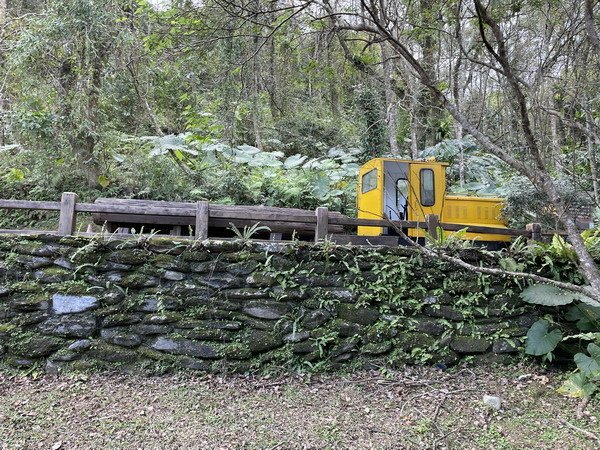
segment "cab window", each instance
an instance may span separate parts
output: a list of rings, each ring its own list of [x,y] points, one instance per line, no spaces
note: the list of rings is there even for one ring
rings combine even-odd
[[[405,179],[399,178],[396,183],[396,204],[399,209],[406,205],[408,196],[408,181]]]
[[[408,204],[408,180],[401,178],[396,181],[396,204],[398,215],[401,220],[407,220],[408,216],[407,214]]]
[[[424,206],[433,206],[435,202],[434,173],[432,169],[420,169],[420,190],[421,204]]]
[[[361,183],[361,191],[363,194],[377,188],[377,169],[374,169],[363,175]]]

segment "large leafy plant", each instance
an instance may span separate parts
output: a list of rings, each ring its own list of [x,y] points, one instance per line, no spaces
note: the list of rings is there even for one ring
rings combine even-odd
[[[149,147],[148,154],[149,158],[158,158],[171,153],[190,168],[196,175],[198,185],[189,193],[195,197],[200,197],[223,203],[248,204],[264,204],[287,207],[313,208],[322,204],[349,213],[353,213],[356,181],[359,165],[358,161],[362,151],[355,148],[346,149],[330,148],[324,157],[310,159],[307,155],[295,154],[287,156],[281,151],[265,151],[250,145],[231,146],[216,142],[206,142],[192,134],[183,134],[178,136],[146,137],[142,139]]]
[[[600,308],[588,296],[578,293],[568,292],[557,287],[543,284],[534,284],[523,290],[521,296],[525,302],[547,306],[562,306],[572,304],[564,318],[574,323],[575,328],[581,333],[565,336],[558,326],[545,319],[541,319],[534,323],[528,331],[525,352],[530,355],[539,356],[551,362],[554,358],[554,351],[564,342],[575,339],[581,342],[588,342],[587,353],[577,352],[573,357],[577,368],[559,388],[559,392],[572,397],[588,397],[600,389],[600,322]]]

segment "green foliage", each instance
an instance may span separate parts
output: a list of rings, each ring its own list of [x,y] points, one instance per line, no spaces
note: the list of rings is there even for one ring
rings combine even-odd
[[[527,334],[527,342],[525,352],[528,354],[536,356],[543,356],[550,361],[553,359],[552,352],[562,340],[563,336],[559,329],[549,329],[550,325],[548,321],[541,319],[532,325]]]
[[[594,302],[588,297],[579,293],[565,290],[555,286],[546,284],[533,284],[524,289],[521,293],[521,298],[528,303],[550,306],[557,306],[569,304],[576,300],[583,302]]]
[[[558,219],[549,199],[525,177],[518,176],[506,181],[504,193],[507,202],[502,214],[509,219],[510,226],[523,228],[527,223],[537,222],[549,228],[559,228]],[[583,207],[589,207],[591,203],[590,198],[572,179],[565,176],[557,178],[556,183],[562,199],[574,211]]]
[[[590,343],[587,348],[587,350],[590,356],[580,353],[576,354],[574,358],[576,364],[581,373],[585,376],[592,380],[599,379],[600,381],[600,347],[594,343]]]
[[[249,242],[252,238],[254,236],[261,232],[270,232],[270,228],[266,226],[260,226],[260,223],[257,223],[251,226],[244,226],[242,230],[238,229],[234,224],[230,223],[229,229],[232,230],[236,237],[237,238],[245,242]]]
[[[598,388],[598,386],[590,381],[583,373],[579,372],[573,374],[559,387],[558,392],[569,397],[582,398],[591,396]]]
[[[572,374],[563,384],[558,391],[565,395],[578,398],[590,396],[600,389],[600,346],[590,343],[587,347],[588,355],[582,353],[578,353],[573,357],[577,366],[578,372]]]
[[[572,306],[570,308],[564,316],[565,319],[572,322],[576,322],[575,324],[578,330],[586,332],[591,331],[600,330],[600,307],[580,303]]]
[[[449,232],[438,226],[436,231],[437,235],[435,239],[430,233],[426,232],[425,235],[426,242],[430,247],[443,249],[451,252],[471,247],[473,246],[472,242],[467,239],[466,240],[467,228],[464,228],[455,232]]]
[[[451,165],[447,170],[447,178],[450,193],[457,194],[496,195],[500,196],[505,194],[508,179],[513,175],[508,166],[496,157],[482,152],[471,137],[460,140],[452,139],[445,140],[432,147],[426,148],[419,153],[420,158],[434,158],[438,160],[447,162]],[[464,158],[464,167],[465,185],[459,186],[459,164],[461,152]]]

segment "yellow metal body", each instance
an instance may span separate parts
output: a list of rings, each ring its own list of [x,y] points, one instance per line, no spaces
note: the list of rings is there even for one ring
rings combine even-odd
[[[446,194],[445,163],[430,161],[418,161],[387,158],[377,158],[366,163],[359,170],[357,201],[358,218],[381,219],[385,216],[396,220],[401,219],[423,223],[423,229],[409,229],[407,233],[411,238],[425,237],[425,215],[436,214],[442,223],[446,223],[506,228],[506,224],[501,217],[501,210],[503,206],[503,199],[471,196],[452,196]],[[496,234],[466,233],[464,239],[495,242],[509,242],[511,237]],[[373,236],[388,234],[388,229],[384,227],[374,227],[362,226],[358,228],[358,235]]]

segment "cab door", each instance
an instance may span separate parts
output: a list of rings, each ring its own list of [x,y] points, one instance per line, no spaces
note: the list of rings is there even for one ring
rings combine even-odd
[[[441,215],[445,193],[445,171],[443,166],[438,164],[410,163],[410,167],[409,184],[410,188],[409,193],[409,203],[411,207],[409,211],[409,220],[423,223],[423,228],[426,228],[425,223],[425,216],[432,214]],[[409,236],[418,237],[423,237],[424,233],[420,230],[412,229]]]
[[[360,168],[359,174],[357,198],[357,217],[369,219],[382,219],[383,209],[383,177],[381,160],[376,159],[367,163]],[[359,226],[357,231],[358,235],[373,236],[380,236],[383,232],[383,227],[377,227]]]

